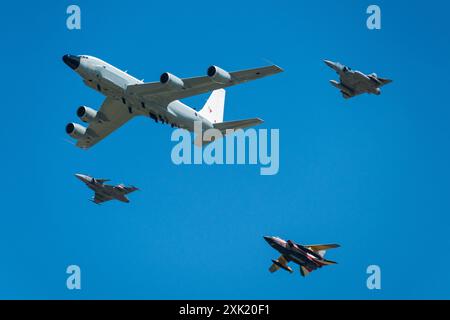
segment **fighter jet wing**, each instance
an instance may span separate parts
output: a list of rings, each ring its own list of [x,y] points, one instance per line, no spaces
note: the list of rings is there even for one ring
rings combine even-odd
[[[100,204],[104,202],[109,201],[113,199],[112,197],[103,195],[98,193],[95,193],[95,195],[92,201],[97,204]]]
[[[344,99],[349,99],[361,94],[363,93],[354,93],[348,94],[348,93],[341,90],[341,93]]]
[[[382,78],[378,77],[377,80],[381,83],[380,87],[381,87],[388,84],[393,82],[394,81],[390,79]]]
[[[276,74],[283,71],[280,67],[273,65],[260,68],[251,69],[240,71],[230,72],[231,79],[224,83],[218,83],[212,80],[209,76],[197,77],[181,79],[183,83],[183,88],[171,88],[170,86],[157,82],[132,85],[127,87],[127,94],[150,97],[166,102],[177,100],[224,88]]]
[[[119,100],[107,97],[103,103],[97,114],[96,119],[89,124],[85,136],[81,138],[77,141],[77,146],[81,148],[86,149],[91,147],[106,137],[111,133],[120,127],[134,116],[134,114],[129,112],[128,107]]]
[[[314,245],[304,245],[304,247],[306,247],[310,249],[310,250],[317,251],[326,250],[331,249],[338,248],[341,246],[338,244],[318,244]]]
[[[128,186],[121,185],[114,187],[119,190],[125,195],[133,192],[140,189],[137,189],[139,188],[132,186]]]
[[[288,261],[287,263],[286,257],[285,259],[283,255],[282,255],[277,259],[276,263],[277,262],[281,265],[286,269],[290,269],[287,265]],[[280,269],[280,266],[275,263],[273,263],[269,269],[270,272],[272,273]]]

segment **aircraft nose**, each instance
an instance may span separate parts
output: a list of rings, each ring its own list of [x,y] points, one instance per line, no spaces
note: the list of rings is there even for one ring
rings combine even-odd
[[[272,237],[268,236],[265,236],[263,237],[269,244],[273,242],[273,241]]]
[[[80,57],[73,55],[67,54],[65,55],[64,55],[62,59],[64,63],[70,67],[71,69],[75,70],[79,67],[80,63]]]
[[[324,60],[324,63],[328,66],[332,68],[336,67],[335,66],[335,63],[329,60]]]
[[[84,182],[86,180],[86,176],[81,174],[75,174],[75,178],[76,177],[82,181]]]

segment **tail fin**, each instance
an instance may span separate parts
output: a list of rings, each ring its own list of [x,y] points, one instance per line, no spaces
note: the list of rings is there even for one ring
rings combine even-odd
[[[224,113],[225,93],[226,93],[224,89],[219,89],[213,91],[207,101],[203,108],[199,112],[199,114],[208,120],[213,124],[223,122]]]

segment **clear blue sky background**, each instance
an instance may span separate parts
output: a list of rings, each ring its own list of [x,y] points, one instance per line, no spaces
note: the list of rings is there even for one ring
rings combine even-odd
[[[75,1],[82,9],[82,31],[68,31],[65,26],[67,1],[44,1],[3,3],[0,15],[2,114],[0,261],[0,298],[28,298],[271,299],[336,299],[449,298],[450,151],[449,65],[450,49],[448,18],[450,6],[446,1],[376,1],[382,8],[382,31],[369,31],[365,26],[369,1],[206,1],[129,1]],[[60,59],[66,53],[95,55],[146,81],[156,81],[165,70],[183,77],[201,75],[211,63],[233,70],[264,65],[267,58],[285,69],[283,74],[228,89],[225,118],[231,120],[257,116],[265,120],[263,128],[280,128],[281,169],[277,176],[260,176],[258,166],[173,166],[170,157],[170,127],[158,125],[146,118],[136,119],[87,152],[68,144],[64,124],[76,120],[75,109],[83,103],[97,109],[104,97],[89,88]],[[339,242],[343,247],[328,254],[330,259],[340,262],[303,278],[283,272],[269,273],[270,260],[278,256],[264,241],[262,235],[276,235],[303,243]],[[378,96],[362,96],[346,102],[328,82],[337,75],[323,64],[322,59],[338,60],[364,72],[376,72],[395,81]],[[92,194],[72,174],[81,172],[139,186],[142,191],[132,194],[130,205],[112,202],[97,207],[87,200]],[[82,268],[82,291],[67,291],[65,267],[75,263]],[[369,291],[366,287],[366,267],[375,263],[382,268],[382,291]],[[207,96],[188,99],[188,104],[201,108]]]

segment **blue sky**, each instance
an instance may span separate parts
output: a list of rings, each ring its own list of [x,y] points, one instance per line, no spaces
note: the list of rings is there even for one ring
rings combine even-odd
[[[448,88],[450,45],[447,19],[450,5],[443,1],[376,1],[382,10],[382,31],[370,31],[365,27],[367,1],[230,1],[218,3],[207,1],[75,1],[82,9],[82,30],[67,31],[65,10],[72,2],[3,3],[0,20],[2,43],[2,149],[0,298],[119,299],[386,299],[450,298],[449,254],[450,173]],[[275,176],[261,176],[257,166],[174,166],[171,161],[170,127],[158,125],[146,118],[137,118],[87,152],[68,144],[64,129],[65,123],[76,120],[75,111],[82,103],[97,109],[104,97],[83,85],[79,77],[60,61],[64,53],[94,55],[146,81],[156,81],[165,70],[183,77],[202,75],[211,63],[230,70],[262,66],[269,60],[286,69],[283,74],[228,89],[224,119],[231,120],[257,116],[265,120],[263,128],[280,128],[280,173]],[[328,257],[340,263],[303,278],[283,272],[269,273],[270,260],[278,256],[264,241],[262,235],[276,235],[303,243],[339,242],[343,247],[330,253]],[[346,102],[327,81],[337,77],[321,60],[337,60],[363,72],[374,72],[394,80],[379,97],[365,95]],[[86,200],[92,195],[72,174],[81,172],[139,186],[142,191],[131,194],[131,204],[111,202],[98,207]],[[366,268],[373,263],[382,269],[382,291],[371,291],[366,288]],[[82,271],[82,291],[66,290],[67,265],[78,264]],[[188,99],[190,105],[201,108],[207,96]]]

